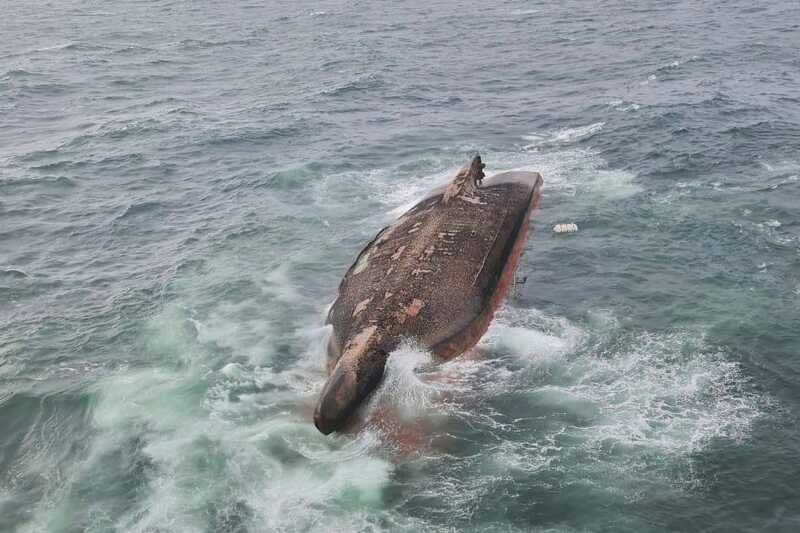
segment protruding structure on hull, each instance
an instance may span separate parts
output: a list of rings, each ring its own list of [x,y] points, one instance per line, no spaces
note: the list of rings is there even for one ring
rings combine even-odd
[[[325,434],[340,429],[380,382],[387,358],[403,339],[413,338],[442,358],[451,358],[474,346],[485,332],[494,314],[513,282],[513,274],[525,244],[530,215],[539,202],[542,177],[535,172],[506,172],[485,180],[481,158],[476,154],[469,166],[461,170],[447,187],[428,196],[383,230],[364,248],[341,282],[338,296],[326,320],[334,326],[328,347],[328,369],[330,376],[322,392],[314,417],[316,426]]]
[[[447,204],[454,198],[459,196],[466,197],[471,197],[480,185],[485,175],[482,169],[486,167],[482,162],[479,154],[476,154],[469,166],[461,170],[447,187],[442,199],[442,203]]]

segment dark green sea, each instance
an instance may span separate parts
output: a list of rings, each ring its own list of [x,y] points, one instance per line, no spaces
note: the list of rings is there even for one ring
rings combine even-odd
[[[800,527],[800,5],[794,1],[409,2],[244,0],[2,1],[0,23],[0,532],[428,532],[797,532]],[[410,343],[391,355],[385,380],[365,410],[362,431],[323,437],[310,418],[324,380],[325,315],[345,271],[373,235],[434,187],[446,182],[478,150],[491,173],[512,169],[540,171],[546,183],[518,274],[519,282],[478,347],[478,356],[440,364]],[[388,408],[407,427],[403,439],[372,420]],[[577,223],[577,234],[554,235],[557,223]]]

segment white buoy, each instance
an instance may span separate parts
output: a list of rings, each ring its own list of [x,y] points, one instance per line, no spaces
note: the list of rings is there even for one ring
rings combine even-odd
[[[573,223],[565,223],[561,224],[557,224],[553,227],[553,231],[558,234],[565,233],[575,233],[579,230],[577,224]]]

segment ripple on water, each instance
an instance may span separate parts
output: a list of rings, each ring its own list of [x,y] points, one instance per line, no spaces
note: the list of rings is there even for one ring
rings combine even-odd
[[[118,216],[115,220],[123,220],[141,215],[146,215],[150,213],[161,211],[164,207],[163,203],[156,201],[143,201],[130,204],[125,209],[123,213]]]

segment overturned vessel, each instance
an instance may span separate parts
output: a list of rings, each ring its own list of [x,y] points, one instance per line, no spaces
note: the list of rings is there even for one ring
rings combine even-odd
[[[379,233],[362,251],[341,281],[338,297],[329,312],[327,322],[334,327],[328,345],[327,369],[330,375],[314,412],[315,425],[324,435],[339,430],[381,381],[387,357],[405,339],[414,339],[441,358],[452,358],[473,347],[486,331],[493,316],[512,284],[514,272],[525,244],[530,215],[539,202],[542,177],[536,172],[505,172],[485,180],[480,156],[476,155],[469,166],[461,170],[447,186],[436,190]]]

